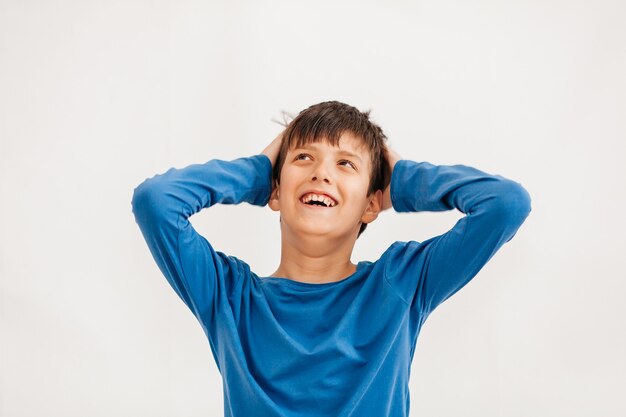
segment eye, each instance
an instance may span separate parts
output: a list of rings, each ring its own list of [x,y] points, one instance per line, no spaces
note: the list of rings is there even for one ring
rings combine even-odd
[[[311,158],[310,155],[309,155],[305,153],[301,153],[296,156],[295,160],[301,160],[306,157]]]
[[[354,165],[351,161],[346,160],[342,160],[338,162],[340,163],[338,164],[347,164],[354,169],[356,169],[355,163]]]

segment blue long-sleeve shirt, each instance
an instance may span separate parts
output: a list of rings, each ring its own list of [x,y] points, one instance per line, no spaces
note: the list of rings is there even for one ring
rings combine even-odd
[[[531,210],[529,193],[516,182],[463,165],[441,166],[404,160],[397,162],[391,177],[391,197],[393,208],[399,212],[458,210],[466,214],[448,232],[424,241],[395,242],[375,262],[361,261],[353,274],[341,281],[319,284],[256,275],[244,261],[217,251],[190,225],[189,216],[215,204],[237,204],[243,202],[259,206],[267,204],[271,190],[271,162],[264,154],[230,161],[214,160],[180,169],[172,169],[146,180],[135,189],[132,201],[133,212],[154,259],[173,288],[201,323],[223,380],[225,416],[302,417],[324,416],[345,417],[408,416],[410,403],[408,387],[411,363],[418,334],[425,320],[434,309],[470,281],[504,243],[512,238]]]

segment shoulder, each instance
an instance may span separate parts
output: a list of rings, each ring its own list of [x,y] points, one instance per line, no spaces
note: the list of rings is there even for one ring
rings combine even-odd
[[[220,263],[216,264],[217,272],[217,276],[218,280],[217,285],[222,287],[228,290],[232,290],[243,278],[248,278],[253,275],[255,275],[250,266],[247,262],[233,255],[230,255],[220,251],[215,251]]]
[[[388,284],[392,287],[406,303],[411,303],[420,277],[426,264],[428,241],[423,242],[415,241],[397,241],[390,245],[376,262]]]
[[[380,263],[385,264],[386,270],[400,265],[396,264],[410,257],[414,257],[423,250],[425,246],[425,242],[413,241],[396,241],[386,249],[377,262]]]

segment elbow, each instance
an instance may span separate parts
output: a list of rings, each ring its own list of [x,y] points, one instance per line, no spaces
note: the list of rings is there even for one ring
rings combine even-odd
[[[158,184],[155,183],[155,178],[149,178],[144,181],[134,188],[131,203],[132,211],[137,220],[144,218],[152,211],[152,208],[158,206],[159,195],[161,194],[158,188]]]
[[[164,174],[158,174],[145,180],[134,189],[131,201],[131,205],[133,213],[138,222],[165,216],[170,215],[177,210],[173,209],[178,206],[179,200],[174,189],[174,180],[171,175],[174,170],[174,167]]]
[[[151,177],[147,178],[134,189],[131,203],[134,208],[136,204],[141,205],[154,200],[160,200],[168,194],[167,191],[175,181],[175,175],[177,170],[175,168],[171,168],[165,172],[160,174],[156,174]]]
[[[148,201],[150,192],[149,187],[145,184],[150,180],[146,180],[134,188],[132,197],[131,202],[132,211],[136,218],[139,218],[139,213],[142,212]]]
[[[517,225],[521,225],[532,211],[531,198],[529,192],[520,184],[511,180],[507,180],[502,183],[502,188],[500,191],[498,200],[499,202],[500,214],[506,218],[508,223]]]

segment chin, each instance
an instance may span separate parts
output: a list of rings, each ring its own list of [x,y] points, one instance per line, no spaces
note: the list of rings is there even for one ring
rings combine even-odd
[[[314,236],[328,236],[332,235],[335,231],[335,230],[325,228],[313,227],[304,227],[299,230],[302,234]]]
[[[331,228],[326,225],[316,225],[312,223],[302,224],[297,225],[294,227],[288,226],[289,230],[298,235],[305,236],[331,236],[336,234],[336,229]]]

